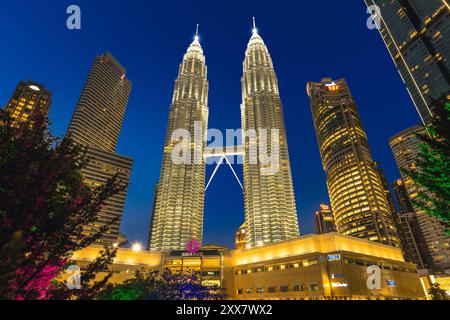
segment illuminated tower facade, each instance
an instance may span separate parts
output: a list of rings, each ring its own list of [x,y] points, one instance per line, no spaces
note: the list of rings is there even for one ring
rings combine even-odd
[[[247,248],[264,245],[294,238],[299,236],[299,228],[291,172],[285,128],[283,110],[279,92],[277,78],[269,52],[263,40],[254,27],[252,36],[248,44],[243,65],[241,110],[244,150],[245,154],[243,166],[246,233],[246,244]],[[261,152],[264,148],[279,164],[272,172],[273,164],[261,160]],[[249,137],[252,131],[261,134],[262,130],[267,130],[267,139],[262,139],[260,134],[256,139]],[[277,150],[271,148],[278,143]]]
[[[367,6],[378,6],[381,12],[380,31],[381,36],[401,76],[421,118],[424,123],[429,123],[432,115],[434,102],[450,94],[450,5],[448,0],[365,0]]]
[[[446,227],[434,217],[432,217],[418,208],[412,208],[417,220],[420,228],[421,237],[424,241],[426,245],[421,248],[421,253],[424,258],[424,263],[427,268],[441,270],[450,268],[450,236],[446,235],[445,231]],[[389,141],[390,145],[402,177],[409,201],[416,199],[419,193],[425,190],[418,185],[409,177],[402,170],[415,170],[420,149],[421,140],[415,134],[427,134],[425,129],[422,125],[417,125],[402,131],[394,136]]]
[[[401,213],[408,212],[412,212],[414,211],[413,206],[410,200],[406,189],[402,179],[396,179],[392,184],[392,188],[400,210],[398,211]]]
[[[323,165],[326,175],[327,186],[337,229],[339,233],[399,247],[399,241],[392,213],[381,181],[376,168],[376,163],[373,161],[367,137],[362,125],[358,110],[345,79],[334,80],[326,78],[319,82],[308,82],[307,91],[311,101],[311,109]]]
[[[383,187],[383,190],[389,205],[390,211],[393,215],[395,221],[396,216],[395,214],[397,211],[395,204],[394,199],[390,190],[388,181],[387,180],[383,170],[380,168],[378,163],[376,163],[376,169],[381,182]]]
[[[133,160],[130,158],[116,154],[116,147],[131,89],[131,82],[126,76],[126,71],[123,67],[109,52],[96,57],[85,84],[69,126],[67,136],[71,137],[76,144],[87,146],[87,154],[89,161],[82,170],[85,184],[92,188],[96,188],[103,185],[110,179],[117,175],[119,185],[127,186],[129,182]],[[98,241],[98,244],[109,245],[117,243],[120,225],[126,198],[127,188],[108,198],[98,215],[96,222],[90,225],[84,226],[84,234],[92,235],[105,225],[110,225]]]
[[[205,163],[203,159],[203,152],[206,145],[206,132],[208,124],[208,92],[207,69],[202,48],[196,35],[194,40],[188,48],[183,58],[175,84],[172,103],[169,112],[169,117],[160,178],[157,188],[154,208],[150,230],[150,250],[156,251],[177,250],[185,250],[188,242],[194,239],[200,243],[202,243],[205,177]],[[177,130],[183,130],[190,135],[186,139],[192,141],[184,145],[188,148],[184,150],[189,155],[184,163],[175,162],[171,156],[179,153],[173,150],[180,145],[180,140],[172,140],[172,135]]]
[[[78,143],[106,151],[115,152],[132,85],[130,81],[126,78],[126,70],[108,51],[105,54],[97,56],[85,84],[69,126],[69,135]]]
[[[51,92],[47,90],[44,86],[30,80],[31,81],[20,81],[6,106],[6,111],[11,114],[13,120],[13,124],[26,123],[30,123],[32,117],[35,113],[39,113],[47,117],[51,103]]]
[[[406,261],[412,262],[416,264],[418,269],[426,269],[429,263],[432,259],[427,249],[427,245],[422,233],[418,219],[408,195],[402,179],[398,179],[392,183],[392,188],[399,207],[397,215],[399,234],[401,236],[402,250]]]
[[[235,233],[235,249],[245,249],[246,247],[246,226],[245,221],[238,229]]]
[[[322,203],[319,210],[315,212],[315,226],[316,234],[323,234],[327,233],[336,232],[336,228],[333,215],[330,206]]]

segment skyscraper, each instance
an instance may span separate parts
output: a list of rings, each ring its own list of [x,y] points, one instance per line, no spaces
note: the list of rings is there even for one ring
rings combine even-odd
[[[130,81],[126,78],[126,71],[120,63],[107,51],[105,54],[97,56],[85,84],[69,126],[69,133],[72,139],[78,143],[106,151],[115,152],[132,85]]]
[[[407,241],[413,236],[410,233],[413,221],[405,214],[401,215],[398,211],[395,205],[394,199],[390,190],[389,185],[383,170],[380,168],[378,163],[374,163],[376,164],[376,169],[382,185],[384,193],[388,202],[393,221],[397,229],[397,235],[399,239],[400,245],[404,254],[405,258],[407,258],[418,265],[421,265],[417,261],[409,257],[413,257],[416,251],[410,249],[412,243]],[[405,222],[407,222],[409,229],[405,230]],[[407,232],[406,236],[404,232]]]
[[[432,104],[441,98],[450,94],[450,36],[450,8],[448,0],[428,0],[424,1],[410,0],[364,0],[368,6],[377,5],[381,12],[380,33],[401,76],[421,118],[424,123],[430,123],[432,112]]]
[[[152,226],[153,226],[155,217],[154,213],[156,209],[156,204],[158,188],[158,184],[156,184],[153,193],[153,201],[152,205],[150,221],[149,232],[148,240],[147,244],[147,248],[150,249],[151,245]]]
[[[399,241],[395,224],[382,184],[372,157],[367,137],[362,125],[358,110],[345,79],[334,80],[326,78],[319,82],[308,82],[307,91],[311,101],[311,109],[323,165],[326,175],[327,186],[337,229],[340,234],[353,236],[394,246],[399,246]]]
[[[336,228],[333,215],[331,210],[329,206],[325,204],[321,204],[319,209],[315,214],[315,228],[316,234],[323,234],[327,233],[336,232]]]
[[[383,170],[380,168],[378,163],[376,163],[376,169],[379,177],[382,184],[383,190],[387,200],[388,200],[389,207],[395,219],[395,213],[397,212],[396,208],[395,203],[390,190],[388,181],[387,180]]]
[[[160,179],[157,187],[155,207],[152,218],[150,241],[150,250],[156,251],[177,250],[185,250],[188,242],[194,239],[202,244],[205,177],[205,163],[203,159],[203,153],[206,146],[206,132],[208,124],[208,92],[207,69],[202,48],[197,34],[188,48],[183,58],[175,84],[173,97],[169,112],[169,117],[163,156]],[[175,149],[180,145],[180,141],[171,139],[175,130],[186,129],[192,139],[191,143],[182,142],[188,147],[186,163],[177,163],[173,161],[172,155],[179,152]]]
[[[416,169],[416,163],[420,149],[420,141],[415,134],[427,134],[425,129],[422,125],[417,125],[402,131],[391,138],[389,142],[396,161],[397,165],[401,172],[402,178],[409,200],[415,200],[420,192],[426,191],[418,185],[413,182],[411,178],[406,175],[403,170]],[[435,218],[430,216],[418,208],[414,208],[415,213],[420,227],[421,233],[426,244],[426,248],[427,252],[423,252],[424,256],[430,257],[431,261],[424,261],[428,268],[439,270],[450,267],[450,237],[445,234],[445,226]]]
[[[238,228],[238,229],[235,233],[235,248],[238,249],[245,249],[246,247],[246,230],[247,228],[245,222]]]
[[[242,139],[245,153],[243,166],[244,182],[245,218],[247,227],[246,236],[246,246],[254,247],[294,238],[299,236],[299,228],[290,165],[282,104],[279,92],[277,78],[268,49],[254,26],[253,33],[246,49],[241,82],[242,88],[242,102],[241,106],[242,128],[244,135],[252,130],[259,133],[267,129],[267,139],[252,139],[245,135]],[[261,150],[266,147],[273,151],[271,155],[280,164],[273,172],[266,171],[272,164],[262,164],[261,159]],[[276,143],[280,144],[278,150],[274,152],[271,148]],[[256,152],[259,152],[260,159],[255,159]]]
[[[402,213],[409,212],[413,212],[414,210],[406,189],[402,179],[398,179],[392,183],[392,188],[398,205],[400,210],[399,212]]]
[[[51,103],[51,92],[46,89],[43,85],[30,80],[28,81],[20,81],[5,108],[8,113],[10,113],[13,120],[13,124],[26,123],[30,123],[33,115],[37,113],[47,116],[48,114]]]
[[[401,236],[402,250],[406,261],[415,263],[419,269],[426,269],[430,260],[425,239],[422,234],[422,233],[417,216],[414,211],[406,189],[401,178],[392,183],[392,186],[396,200],[400,209],[397,213],[397,222],[399,229],[399,235]]]
[[[128,185],[133,162],[131,158],[118,155],[115,151],[132,84],[126,76],[126,71],[112,55],[108,52],[102,55],[97,56],[85,84],[68,129],[67,136],[71,137],[76,144],[87,146],[87,154],[89,161],[82,171],[85,183],[90,187],[95,188],[105,184],[108,180],[117,175],[119,184]],[[115,219],[116,220],[101,237],[98,242],[102,244],[115,244],[117,239],[127,191],[126,189],[107,199],[99,214],[96,223],[84,227],[85,235],[96,233],[103,226],[109,224]]]

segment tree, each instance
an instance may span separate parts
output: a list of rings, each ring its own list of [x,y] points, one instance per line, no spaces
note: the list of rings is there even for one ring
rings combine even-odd
[[[83,227],[96,221],[97,214],[106,200],[124,188],[123,184],[119,184],[116,176],[103,186],[93,189],[84,184],[81,170],[89,160],[86,154],[86,148],[77,145],[67,138],[61,140],[50,133],[48,120],[40,114],[33,116],[32,125],[23,124],[15,125],[7,112],[0,110],[0,299],[47,299],[70,296],[64,293],[64,288],[53,280],[65,267],[74,251],[84,248],[95,242],[100,236],[114,221],[106,225],[90,236],[83,235]],[[85,284],[94,278],[94,274],[110,262],[116,251],[111,249],[106,249],[101,256],[88,267],[88,272],[83,277]],[[86,297],[94,293],[87,289],[69,293],[80,298]],[[97,290],[103,283],[95,283],[91,288]]]
[[[450,102],[443,102],[435,108],[434,116],[430,125],[426,127],[428,134],[416,134],[421,141],[420,150],[416,164],[416,169],[403,171],[418,185],[422,187],[416,199],[412,200],[414,205],[428,214],[435,217],[447,227],[446,233],[450,235]]]
[[[223,288],[216,286],[206,286],[202,284],[201,276],[199,272],[192,271],[188,271],[181,273],[173,273],[167,269],[162,272],[155,271],[146,271],[140,270],[135,273],[135,278],[128,280],[121,284],[110,285],[97,297],[101,300],[222,300],[226,298]]]
[[[428,289],[428,293],[431,297],[432,300],[449,300],[449,296],[447,295],[446,291],[440,288],[440,284],[439,283],[435,283],[431,285],[430,289]]]

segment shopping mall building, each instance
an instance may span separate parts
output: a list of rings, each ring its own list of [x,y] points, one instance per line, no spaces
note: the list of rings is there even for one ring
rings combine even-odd
[[[200,271],[205,285],[216,284],[225,288],[230,299],[247,300],[260,299],[425,299],[423,284],[417,273],[415,265],[404,261],[401,250],[393,247],[352,237],[344,236],[334,233],[321,235],[308,235],[292,240],[256,248],[231,250],[223,247],[211,246],[202,247],[198,253],[193,255],[182,251],[159,252],[141,251],[134,251],[130,249],[120,249],[111,267],[113,272],[111,282],[117,283],[133,277],[133,272],[138,269],[183,271],[192,270]],[[97,257],[101,247],[90,247],[74,254],[73,260],[82,267]]]

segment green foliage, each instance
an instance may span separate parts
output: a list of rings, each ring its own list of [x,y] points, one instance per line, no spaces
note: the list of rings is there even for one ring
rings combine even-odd
[[[189,271],[182,273],[173,273],[167,269],[163,272],[153,271],[149,272],[143,271],[137,271],[134,278],[123,283],[114,285],[110,284],[99,296],[98,299],[103,300],[224,300],[226,296],[222,288],[215,286],[203,286],[199,272]]]
[[[64,297],[62,286],[49,281],[45,284],[42,280],[43,275],[49,277],[47,270],[61,270],[68,261],[74,251],[81,249],[95,242],[110,225],[105,226],[92,236],[83,236],[83,226],[95,222],[98,213],[105,200],[122,189],[114,178],[100,188],[92,189],[85,185],[80,171],[89,160],[83,147],[76,145],[69,139],[61,140],[51,134],[48,129],[49,124],[47,119],[40,115],[33,117],[33,126],[22,124],[18,126],[13,124],[12,120],[7,112],[0,109],[0,299],[42,299],[59,298],[51,293],[54,288],[60,297]],[[91,265],[84,279],[86,283],[93,279],[93,273],[105,267],[115,254],[115,250],[107,249],[100,258]],[[88,292],[78,294],[88,296]]]
[[[450,133],[450,103],[446,102],[436,108],[432,122],[427,128],[429,134],[417,135],[422,142],[420,146],[420,152],[416,164],[416,170],[405,170],[405,173],[409,175],[416,184],[422,187],[417,198],[412,201],[415,206],[429,215],[435,217],[448,227],[446,231],[450,236]]]
[[[95,260],[86,266],[81,274],[80,284],[82,289],[72,290],[68,290],[65,282],[62,281],[56,278],[52,281],[53,286],[49,293],[49,298],[55,300],[92,300],[106,287],[112,275],[112,271],[108,268],[112,264],[117,252],[117,248],[110,248],[106,247]],[[97,281],[95,279],[99,272],[106,272],[106,275],[101,280]]]

